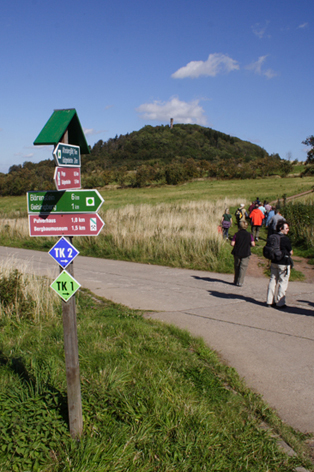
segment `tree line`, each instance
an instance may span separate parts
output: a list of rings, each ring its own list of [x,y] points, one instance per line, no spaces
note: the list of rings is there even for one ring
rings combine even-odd
[[[178,124],[172,127],[166,126],[146,126],[138,131],[112,138],[105,142],[100,139],[90,150],[90,154],[82,156],[81,180],[83,188],[92,188],[115,184],[122,186],[141,187],[149,185],[174,185],[194,179],[201,178],[226,179],[238,179],[261,178],[272,175],[287,176],[292,170],[294,163],[281,159],[278,154],[270,155],[261,147],[217,131],[197,125]],[[53,178],[55,164],[52,159],[36,163],[28,162],[10,167],[8,174],[0,174],[0,195],[21,195],[30,190],[55,189]]]

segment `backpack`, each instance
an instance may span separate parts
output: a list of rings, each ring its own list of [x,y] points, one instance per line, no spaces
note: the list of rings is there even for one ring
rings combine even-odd
[[[235,215],[238,223],[243,217],[243,214],[241,209],[240,208],[236,210]]]
[[[283,258],[283,253],[280,248],[280,243],[281,235],[279,234],[273,234],[268,237],[266,244],[263,249],[263,253],[264,257],[270,260],[275,263],[279,261]]]

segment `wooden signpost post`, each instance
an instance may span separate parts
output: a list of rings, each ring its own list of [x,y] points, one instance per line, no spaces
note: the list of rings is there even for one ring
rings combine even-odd
[[[64,255],[66,249],[72,245],[72,236],[81,234],[98,235],[104,224],[97,212],[103,202],[102,198],[96,190],[86,191],[73,190],[80,187],[80,152],[87,155],[90,151],[75,110],[70,108],[65,110],[56,110],[52,115],[34,142],[35,145],[53,144],[55,148],[53,153],[58,169],[55,173],[55,183],[58,191],[28,192],[27,197],[29,216],[30,236],[68,236],[70,240],[69,246],[62,244],[58,251],[53,251],[58,255]],[[67,386],[68,407],[70,431],[72,438],[79,438],[83,430],[82,408],[79,367],[75,293],[81,285],[74,279],[73,261],[67,265],[67,271],[60,265],[61,272],[51,286],[62,299],[62,305]],[[58,167],[62,167],[69,183],[59,186],[59,178],[57,172],[61,172]],[[74,192],[67,193],[70,187]]]

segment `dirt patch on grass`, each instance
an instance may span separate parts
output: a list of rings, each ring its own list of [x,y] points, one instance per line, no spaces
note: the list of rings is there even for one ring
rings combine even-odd
[[[250,259],[246,275],[254,277],[265,277],[264,271],[267,266],[267,261],[263,258],[259,257],[255,254],[252,254],[250,258]]]
[[[267,277],[264,273],[267,266],[267,260],[252,253],[247,271],[247,276],[258,277]],[[298,271],[302,272],[305,278],[302,282],[309,283],[314,283],[314,265],[308,264],[308,259],[296,256],[293,258],[294,264],[294,268]]]

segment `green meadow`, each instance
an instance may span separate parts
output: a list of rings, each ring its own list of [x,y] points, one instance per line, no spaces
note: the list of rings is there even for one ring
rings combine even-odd
[[[179,329],[146,319],[140,311],[135,311],[81,291],[77,297],[77,322],[84,431],[79,441],[71,439],[69,434],[61,304],[52,291],[45,293],[49,283],[44,279],[36,284],[25,276],[7,271],[0,278],[1,309],[0,326],[0,428],[1,432],[0,471],[77,472],[98,472],[209,471],[272,471],[293,472],[299,466],[314,471],[307,446],[308,436],[297,432],[283,423],[258,394],[251,392],[233,369],[225,366],[214,352],[198,339]],[[295,450],[295,456],[289,456],[278,442],[283,440]],[[41,286],[42,296],[30,288]]]
[[[273,178],[262,179],[221,181],[213,180],[200,180],[181,185],[144,188],[105,188],[100,190],[105,201],[99,213],[106,225],[98,237],[74,237],[75,245],[82,255],[178,267],[229,273],[233,272],[233,261],[229,244],[223,241],[218,231],[222,215],[228,206],[232,215],[241,202],[249,206],[250,202],[258,197],[263,200],[284,202],[282,198],[313,190],[314,177]],[[38,237],[34,238],[29,237],[27,217],[26,196],[21,197],[1,197],[0,244],[31,249],[50,250],[57,238]],[[262,239],[253,252],[260,255],[262,246],[266,238],[266,232],[262,231]],[[235,223],[230,231],[231,237],[237,229]],[[302,255],[303,248],[297,255]],[[307,252],[308,257],[314,257]]]
[[[102,209],[115,209],[129,204],[140,205],[138,204],[176,203],[188,201],[194,201],[207,199],[211,201],[215,201],[226,198],[238,199],[240,204],[244,198],[249,201],[258,197],[262,200],[274,201],[281,198],[285,195],[290,196],[312,189],[314,185],[314,176],[301,178],[299,177],[291,177],[285,178],[273,177],[262,179],[232,180],[201,180],[187,183],[175,186],[168,186],[141,188],[109,188],[99,189],[105,201]],[[0,213],[1,217],[25,216],[27,213],[26,196],[20,196],[16,197],[0,197],[1,204]]]
[[[78,338],[84,425],[83,434],[79,441],[73,441],[69,435],[61,305],[57,295],[49,288],[50,280],[30,277],[22,267],[17,272],[10,266],[0,266],[0,471],[81,472],[225,471],[295,471],[298,466],[314,470],[308,445],[311,435],[303,435],[284,424],[259,395],[251,392],[233,369],[226,366],[204,342],[179,329],[146,319],[143,313],[110,302],[81,289],[76,298]],[[256,198],[273,200],[312,189],[314,178],[272,179],[246,181],[199,181],[179,186],[142,189],[101,189],[105,202],[100,212],[106,226],[98,237],[74,238],[73,243],[82,253],[87,255],[227,272],[232,272],[231,249],[218,232],[221,216],[227,206],[234,212],[239,203],[247,203]],[[48,251],[58,238],[29,238],[25,197],[1,197],[0,244]],[[296,452],[290,457],[279,444],[282,439]]]

